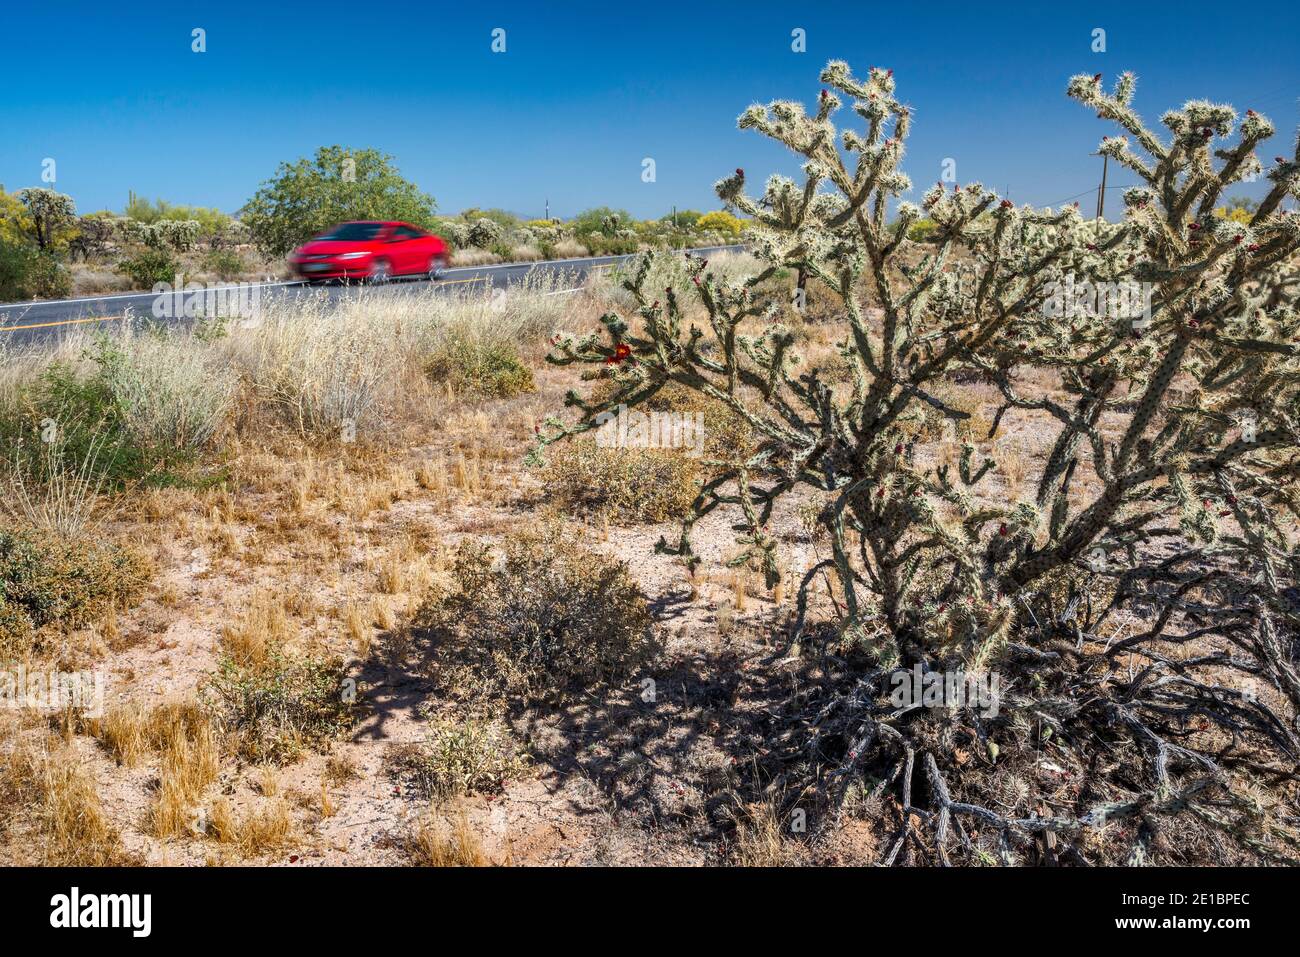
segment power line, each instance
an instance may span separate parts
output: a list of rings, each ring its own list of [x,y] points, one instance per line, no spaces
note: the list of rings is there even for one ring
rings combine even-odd
[[[1090,187],[1079,193],[1051,203],[1043,204],[1046,206],[1053,207],[1097,192],[1097,187]],[[1119,189],[1128,189],[1138,184],[1116,184],[1106,186],[1106,190]]]

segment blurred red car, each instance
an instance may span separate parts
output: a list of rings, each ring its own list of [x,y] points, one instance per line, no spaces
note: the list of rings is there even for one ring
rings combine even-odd
[[[440,278],[448,263],[448,247],[442,239],[408,223],[399,222],[356,221],[341,224],[315,237],[294,251],[288,259],[298,275],[307,280],[342,279],[363,279],[372,283],[383,283],[394,277],[422,275],[432,279]]]

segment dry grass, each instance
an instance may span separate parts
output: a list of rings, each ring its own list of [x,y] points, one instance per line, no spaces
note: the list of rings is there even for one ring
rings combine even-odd
[[[579,242],[570,238],[565,238],[556,242],[553,247],[555,258],[584,258],[590,255],[589,249]]]
[[[493,265],[503,262],[502,257],[487,250],[474,247],[468,247],[455,250],[452,254],[451,259],[453,267],[459,267]]]
[[[172,724],[163,745],[158,793],[150,820],[152,833],[159,838],[178,836],[195,827],[197,820],[194,809],[206,789],[216,778],[220,769],[220,754],[216,735],[210,723],[205,720],[195,725],[184,722]]]
[[[208,835],[219,843],[235,846],[245,857],[258,857],[283,848],[293,839],[295,832],[293,818],[287,802],[282,798],[277,798],[260,807],[249,808],[237,815],[228,799],[222,796],[213,802],[208,824]]]
[[[119,831],[104,810],[90,768],[78,758],[73,748],[58,745],[54,740],[46,740],[37,745],[16,745],[0,753],[0,836],[7,836],[24,849],[19,858],[35,853],[32,862],[47,866],[80,867],[120,866],[140,863],[122,847]]]
[[[335,754],[328,757],[325,764],[325,780],[332,786],[340,786],[359,776],[355,761],[345,754]]]
[[[738,867],[772,867],[795,866],[806,862],[804,847],[790,835],[772,804],[766,803],[750,807],[748,814],[737,825],[730,861]]]
[[[266,664],[270,650],[284,644],[289,637],[289,621],[283,597],[266,591],[257,593],[246,605],[236,620],[222,629],[220,635],[220,647],[240,667],[254,669],[261,668]]]
[[[486,867],[491,863],[483,849],[479,839],[470,826],[466,812],[461,808],[451,823],[443,820],[431,809],[417,824],[412,840],[408,844],[408,853],[412,864],[424,867]]]

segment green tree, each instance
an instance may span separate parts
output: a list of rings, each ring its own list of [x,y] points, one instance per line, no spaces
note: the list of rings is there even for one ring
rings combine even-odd
[[[267,255],[282,255],[324,229],[343,221],[375,219],[405,221],[424,226],[431,225],[435,206],[433,198],[402,177],[389,156],[373,149],[353,149],[337,146],[320,147],[313,158],[281,164],[274,177],[263,184],[242,211],[241,218],[255,244]]]
[[[678,210],[675,214],[671,213],[664,215],[660,220],[662,223],[679,228],[691,228],[704,215],[702,211],[689,209]]]
[[[574,234],[580,236],[588,234],[608,232],[608,224],[615,216],[620,224],[629,225],[634,222],[633,216],[625,210],[601,206],[583,211],[574,218],[571,225]]]

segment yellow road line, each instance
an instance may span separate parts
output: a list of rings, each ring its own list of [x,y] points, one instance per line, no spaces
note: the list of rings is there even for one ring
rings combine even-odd
[[[0,326],[0,332],[47,328],[71,325],[112,321],[126,319],[125,314],[115,316],[105,316],[53,321],[49,322],[20,325],[14,325]]]

